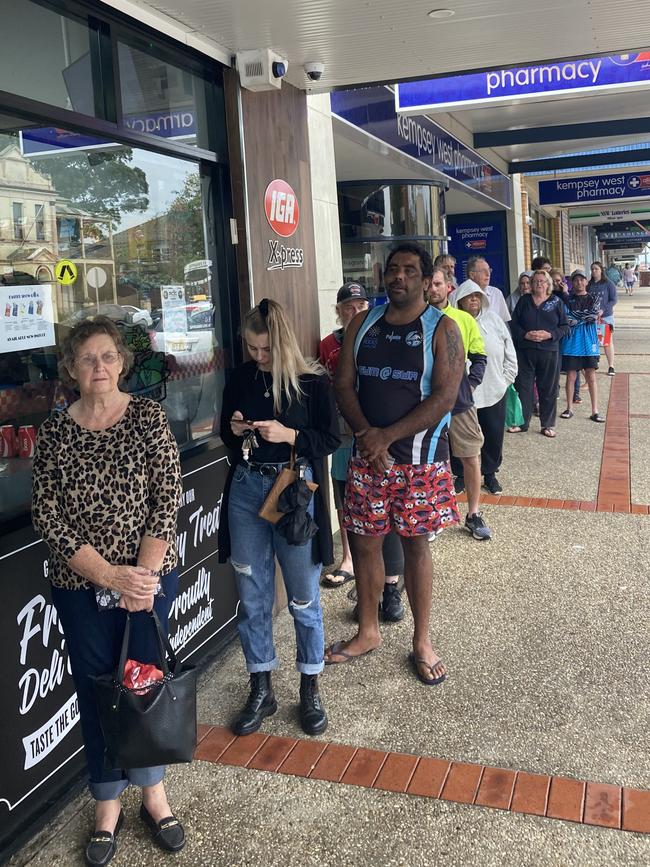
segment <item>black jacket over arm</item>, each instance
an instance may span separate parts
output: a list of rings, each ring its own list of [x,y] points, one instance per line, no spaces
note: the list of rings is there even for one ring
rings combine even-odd
[[[314,517],[319,529],[312,541],[312,558],[314,563],[330,564],[333,560],[333,545],[327,493],[328,482],[325,458],[336,450],[340,443],[338,415],[331,386],[326,375],[305,374],[300,377],[300,383],[303,393],[301,400],[302,407],[298,408],[295,400],[288,409],[283,401],[283,411],[275,418],[288,427],[297,428],[299,432],[296,441],[296,454],[310,463],[313,471],[313,480],[319,486],[314,495]],[[219,535],[219,562],[226,562],[230,554],[230,535],[228,521],[228,502],[232,477],[236,466],[242,459],[241,449],[243,438],[234,435],[230,426],[230,420],[234,412],[241,409],[241,398],[251,386],[257,367],[254,362],[247,362],[233,370],[224,390],[222,403],[220,433],[223,441],[229,450],[230,468],[224,492],[220,516]],[[292,416],[299,410],[301,415],[307,410],[307,424],[292,423]]]

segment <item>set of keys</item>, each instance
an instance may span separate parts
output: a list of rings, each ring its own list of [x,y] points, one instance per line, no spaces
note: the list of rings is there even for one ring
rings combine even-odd
[[[259,447],[259,443],[256,437],[254,430],[250,430],[244,434],[244,440],[242,446],[243,459],[248,462],[252,450]]]

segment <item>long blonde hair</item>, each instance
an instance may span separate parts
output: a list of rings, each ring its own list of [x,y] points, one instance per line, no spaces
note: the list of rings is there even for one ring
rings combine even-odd
[[[289,406],[294,398],[299,400],[303,394],[299,380],[301,374],[325,374],[321,365],[313,359],[306,359],[301,352],[292,326],[281,305],[270,299],[263,299],[260,304],[247,313],[242,324],[242,332],[249,331],[257,336],[268,333],[271,359],[271,368],[274,411],[279,414],[282,408],[282,391],[286,394]]]

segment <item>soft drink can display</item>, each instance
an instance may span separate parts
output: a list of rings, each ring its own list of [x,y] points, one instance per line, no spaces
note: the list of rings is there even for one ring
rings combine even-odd
[[[16,453],[16,435],[13,425],[2,425],[0,428],[0,457],[14,457]]]
[[[34,456],[36,440],[36,428],[32,425],[25,425],[18,428],[19,458],[30,458]]]

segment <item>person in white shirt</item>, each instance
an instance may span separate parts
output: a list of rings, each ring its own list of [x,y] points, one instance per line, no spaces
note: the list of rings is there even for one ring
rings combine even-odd
[[[634,286],[636,281],[636,272],[634,268],[631,264],[627,264],[623,272],[623,275],[625,287],[625,292],[631,296],[633,293]]]
[[[456,293],[456,305],[475,318],[485,345],[487,364],[482,381],[474,390],[473,397],[484,441],[481,451],[481,470],[484,480],[484,487],[492,494],[501,493],[502,489],[496,475],[501,466],[506,414],[507,392],[508,386],[514,382],[518,371],[517,356],[509,328],[490,307],[486,294],[474,281],[468,280],[461,284]]]
[[[490,285],[490,281],[491,269],[486,259],[480,256],[472,256],[467,263],[467,278],[477,283],[488,299],[490,305],[490,309],[502,319],[506,323],[510,321],[511,317],[503,294],[499,288]],[[450,295],[450,303],[455,306],[458,290],[454,290]]]

